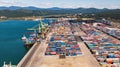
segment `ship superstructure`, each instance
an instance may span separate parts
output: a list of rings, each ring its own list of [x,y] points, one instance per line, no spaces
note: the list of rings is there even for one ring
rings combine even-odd
[[[39,41],[39,42],[43,39],[45,38],[46,34],[47,30],[46,32],[47,29],[45,29],[49,26],[43,22],[42,23],[42,18],[40,18],[40,23],[37,25],[31,28],[26,29],[29,30],[35,31],[33,33],[28,36],[30,37],[26,37],[25,34],[22,38],[23,42],[24,42],[25,46],[32,46],[35,42]]]

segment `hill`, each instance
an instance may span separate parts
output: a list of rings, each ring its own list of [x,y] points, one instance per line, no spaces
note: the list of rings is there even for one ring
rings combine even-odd
[[[67,14],[81,14],[79,13],[86,14],[95,14],[94,17],[103,17],[107,18],[108,17],[118,19],[120,18],[120,9],[111,9],[103,8],[105,9],[90,8],[75,8],[77,9],[69,8],[61,8],[57,7],[47,8],[39,8],[31,6],[27,7],[20,7],[16,6],[12,6],[10,7],[0,7],[0,16],[13,17],[20,17],[33,16],[37,16],[52,15]]]

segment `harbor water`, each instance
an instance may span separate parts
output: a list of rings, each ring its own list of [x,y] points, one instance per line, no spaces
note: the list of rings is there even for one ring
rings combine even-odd
[[[24,48],[24,44],[21,39],[21,38],[24,34],[28,35],[30,35],[25,32],[31,32],[26,29],[29,28],[33,27],[33,26],[38,24],[40,22],[38,21],[31,21],[17,20],[9,20],[7,21],[1,21],[0,24],[0,67],[2,66],[4,61],[6,61],[6,63],[12,62],[12,64],[17,65],[19,62],[27,52],[29,49],[25,47]]]

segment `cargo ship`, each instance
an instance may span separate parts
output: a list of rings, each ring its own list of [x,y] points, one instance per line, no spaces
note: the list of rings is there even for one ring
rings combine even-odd
[[[40,23],[36,26],[35,26],[32,28],[26,29],[29,30],[33,30],[34,32],[33,33],[28,36],[30,37],[26,37],[24,34],[22,38],[21,38],[25,45],[26,46],[32,46],[32,45],[36,43],[34,42],[39,42],[43,39],[45,38],[45,34],[47,31],[45,30],[48,30],[48,26],[49,27],[47,23],[46,25],[43,21],[42,23],[42,19],[40,17]],[[36,28],[35,29],[35,27],[36,27]]]
[[[36,37],[36,34],[30,34],[30,37],[28,38],[24,35],[22,38],[23,43],[24,41],[25,46],[31,46],[35,43],[37,35]]]

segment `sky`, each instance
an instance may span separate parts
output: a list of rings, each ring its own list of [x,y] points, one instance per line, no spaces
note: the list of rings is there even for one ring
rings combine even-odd
[[[99,9],[104,8],[114,9],[119,8],[120,10],[120,0],[0,0],[0,6],[8,6],[6,7],[13,6],[19,6],[24,7],[29,6],[33,6],[41,8],[49,8],[53,7],[68,8],[77,8],[81,7],[86,8],[93,8],[91,7],[97,8],[101,8]]]

